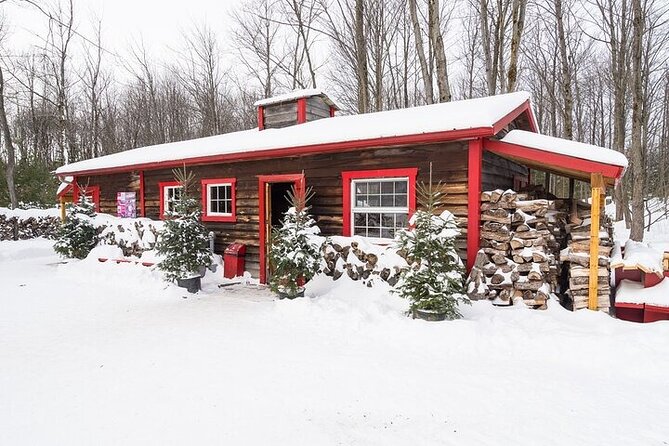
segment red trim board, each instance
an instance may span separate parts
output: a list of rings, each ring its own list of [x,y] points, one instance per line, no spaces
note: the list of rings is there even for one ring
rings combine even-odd
[[[258,209],[259,213],[259,248],[260,246],[259,257],[260,268],[259,277],[260,283],[266,283],[266,270],[267,268],[265,227],[266,221],[265,215],[266,211],[265,206],[265,188],[267,183],[280,183],[291,182],[294,184],[297,194],[304,198],[305,188],[305,178],[303,173],[298,174],[258,175],[259,189],[259,205]]]
[[[470,271],[473,266],[480,244],[480,211],[481,181],[483,149],[483,143],[481,139],[477,139],[469,142],[468,159],[468,209],[467,232],[467,271]]]
[[[532,148],[520,145],[508,143],[501,141],[486,140],[484,146],[485,150],[502,155],[510,156],[521,159],[538,162],[545,165],[559,167],[589,173],[601,173],[603,177],[612,178],[620,178],[624,171],[623,167],[608,164],[565,155]]]
[[[342,172],[343,190],[343,229],[342,227],[343,236],[351,236],[352,232],[351,223],[351,183],[353,179],[368,179],[379,178],[408,177],[409,181],[408,192],[408,201],[409,219],[415,213],[416,207],[416,180],[418,168],[413,167],[411,168],[385,169],[373,170],[347,171]]]
[[[232,223],[236,221],[236,178],[221,178],[217,179],[201,179],[201,197],[202,215],[201,220],[208,222],[228,222]],[[231,215],[208,215],[208,186],[214,184],[231,184]]]
[[[297,101],[297,115],[296,119],[298,124],[301,124],[306,122],[306,98],[299,98]]]

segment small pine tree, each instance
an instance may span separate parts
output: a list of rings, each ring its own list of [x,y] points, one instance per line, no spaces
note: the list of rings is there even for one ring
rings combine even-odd
[[[81,194],[78,203],[73,203],[67,211],[66,219],[60,226],[57,233],[57,238],[54,246],[54,250],[63,257],[84,259],[98,243],[98,236],[96,228],[90,223],[90,217],[95,217],[94,205],[85,194]]]
[[[470,304],[465,292],[463,279],[464,268],[455,248],[455,239],[460,232],[451,213],[447,211],[438,216],[433,214],[442,204],[443,188],[440,183],[435,190],[431,182],[427,185],[420,185],[417,189],[426,209],[417,211],[411,218],[412,229],[398,231],[396,238],[399,250],[404,252],[410,266],[402,272],[395,293],[411,301],[410,311],[423,310],[445,314],[447,319],[456,319],[462,317],[457,306],[461,303]]]
[[[164,273],[167,280],[185,279],[198,276],[203,267],[209,267],[212,261],[207,230],[200,221],[201,214],[198,201],[189,197],[188,193],[194,179],[192,172],[187,173],[184,166],[184,170],[173,170],[174,176],[183,188],[181,197],[174,205],[174,210],[165,212],[167,219],[163,230],[160,234],[156,246],[156,252],[165,258],[157,265]]]
[[[269,257],[272,273],[270,279],[270,289],[275,292],[297,295],[302,281],[306,282],[312,279],[318,271],[321,257],[319,244],[311,237],[321,232],[309,212],[309,208],[306,204],[313,195],[312,188],[308,189],[302,199],[293,188],[288,195],[291,206],[284,216],[281,227],[274,228],[272,234],[272,242]]]

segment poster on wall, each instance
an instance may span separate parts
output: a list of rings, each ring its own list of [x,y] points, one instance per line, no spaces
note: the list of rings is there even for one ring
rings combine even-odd
[[[117,192],[117,216],[123,218],[136,218],[136,192]]]

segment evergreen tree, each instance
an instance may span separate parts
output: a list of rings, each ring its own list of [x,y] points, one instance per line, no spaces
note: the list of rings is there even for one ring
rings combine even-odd
[[[427,186],[420,184],[418,191],[424,204],[424,210],[418,210],[411,218],[412,229],[398,231],[396,238],[399,250],[406,255],[409,267],[403,271],[395,292],[399,295],[411,301],[410,311],[421,310],[445,314],[447,319],[454,319],[462,317],[457,306],[461,303],[469,304],[464,287],[464,267],[455,247],[455,240],[460,232],[451,213],[447,211],[435,216],[435,211],[442,206],[443,188],[440,183],[434,190],[431,182]]]
[[[85,194],[81,194],[78,203],[73,203],[67,211],[66,219],[59,228],[57,235],[57,239],[54,245],[54,250],[63,257],[84,259],[97,244],[98,240],[98,236],[96,228],[90,223],[90,218],[95,216],[94,205]]]
[[[191,172],[187,173],[185,169],[172,171],[183,189],[179,200],[174,203],[174,209],[165,212],[166,218],[165,225],[159,236],[156,246],[156,252],[165,258],[157,265],[164,273],[167,280],[172,281],[178,279],[184,279],[199,276],[202,268],[210,266],[212,262],[211,253],[209,249],[209,239],[207,230],[200,221],[201,214],[198,201],[189,197],[188,193],[194,178]]]
[[[305,204],[314,195],[310,187],[302,198],[292,189],[288,195],[291,206],[284,216],[281,227],[274,228],[272,235],[272,241],[269,258],[272,271],[270,279],[270,289],[275,292],[296,295],[303,283],[311,280],[318,271],[321,257],[319,244],[311,236],[321,233],[309,212],[309,207]]]

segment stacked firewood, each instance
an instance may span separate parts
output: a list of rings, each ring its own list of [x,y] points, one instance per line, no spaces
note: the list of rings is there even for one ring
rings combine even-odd
[[[567,228],[569,240],[567,246],[560,254],[560,259],[563,269],[567,269],[568,290],[565,294],[567,307],[576,310],[588,307],[589,283],[591,226],[590,222],[589,207],[578,211],[578,217],[574,219],[576,223],[569,224]],[[603,216],[601,222],[599,234],[597,281],[598,309],[604,311],[609,311],[610,305],[610,255],[613,248],[612,223],[609,217]]]
[[[357,241],[348,240],[344,237],[335,237],[336,241],[328,240],[323,244],[321,249],[323,258],[322,272],[336,280],[345,275],[355,281],[359,281],[371,288],[377,280],[385,282],[392,286],[396,285],[403,269],[406,265],[406,261],[390,247],[384,249],[378,248],[376,253],[364,252]]]
[[[511,190],[483,192],[481,199],[481,246],[468,280],[468,293],[471,300],[490,299],[497,305],[511,305],[515,302],[522,301],[531,308],[544,309],[550,294],[556,290],[558,279],[558,269],[555,255],[559,250],[548,215],[551,210],[552,202],[545,200],[518,200],[525,197]]]
[[[22,240],[43,237],[52,239],[55,238],[57,231],[60,225],[60,219],[57,217],[45,216],[22,218],[14,216],[9,217],[0,213],[0,240]]]

